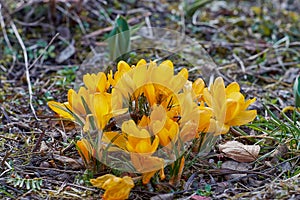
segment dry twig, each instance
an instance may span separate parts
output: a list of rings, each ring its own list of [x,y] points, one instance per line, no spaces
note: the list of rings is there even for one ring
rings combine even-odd
[[[25,66],[25,73],[28,86],[29,100],[29,104],[33,114],[36,120],[40,120],[37,116],[34,108],[32,103],[32,99],[33,97],[31,84],[30,79],[29,69],[28,62],[28,57],[26,48],[22,39],[19,33],[18,32],[17,28],[12,19],[10,22],[10,25],[20,45],[22,49],[24,58]]]

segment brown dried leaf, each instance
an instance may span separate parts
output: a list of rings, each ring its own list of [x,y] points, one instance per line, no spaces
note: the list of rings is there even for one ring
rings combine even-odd
[[[70,58],[74,53],[75,55],[76,50],[73,44],[74,43],[72,40],[72,44],[71,44],[68,46],[58,54],[55,60],[57,63],[61,63],[65,61]]]
[[[257,159],[260,151],[260,146],[258,145],[245,145],[239,142],[235,141],[229,141],[222,145],[219,145],[219,150],[225,154],[225,156],[230,158],[239,162],[251,162]]]
[[[75,159],[64,156],[59,156],[61,155],[54,154],[53,157],[53,159],[58,161],[65,165],[69,166],[72,170],[76,170],[82,168],[81,164],[76,160]]]
[[[43,153],[44,153],[49,150],[49,148],[45,142],[46,141],[42,141],[40,147],[40,152]]]
[[[159,200],[163,199],[166,200],[170,200],[174,199],[174,194],[170,193],[171,194],[162,194],[156,195],[150,198],[150,200]]]
[[[229,169],[239,171],[248,171],[251,167],[249,163],[241,163],[234,161],[228,160],[230,161],[226,161],[222,163],[221,168],[222,169]],[[227,180],[239,178],[246,176],[248,174],[235,173],[237,174],[233,173],[231,174],[225,175],[225,177]]]

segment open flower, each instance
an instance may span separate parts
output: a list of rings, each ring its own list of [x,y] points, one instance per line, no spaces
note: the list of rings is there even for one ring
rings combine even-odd
[[[71,111],[78,115],[78,116],[83,117],[87,114],[88,114],[88,111],[86,109],[84,104],[86,104],[88,106],[90,100],[89,99],[89,93],[87,89],[81,86],[77,94],[73,89],[70,89],[68,92],[68,101],[70,105],[71,109]]]
[[[159,138],[160,145],[165,146],[171,148],[174,144],[176,142],[179,131],[179,127],[178,124],[169,118],[167,118],[167,119],[164,126],[157,134]]]
[[[83,123],[86,115],[87,115],[87,111],[85,107],[85,104],[88,108],[89,106],[89,101],[90,103],[89,97],[89,93],[87,89],[81,86],[77,94],[72,88],[68,92],[68,101],[64,103],[54,102],[56,101],[50,101],[48,102],[48,106],[55,112],[62,117],[71,120],[75,120],[81,122],[79,123]]]
[[[106,174],[95,179],[91,179],[90,182],[91,182],[93,186],[104,189],[105,191],[104,195],[101,197],[105,200],[119,200],[128,199],[130,192],[130,190],[134,187],[134,183],[131,177],[125,176],[123,178],[117,177],[111,174]]]
[[[89,92],[90,93],[92,94],[98,92],[102,93],[106,91],[107,91],[108,87],[109,89],[110,84],[107,80],[105,73],[101,72],[100,71],[97,75],[95,74],[89,74],[89,73],[83,76],[83,81]]]
[[[151,136],[147,130],[146,129],[142,129],[136,126],[135,122],[132,120],[131,120],[124,122],[122,125],[122,131],[128,135],[127,148],[129,152],[139,153],[144,154],[150,155],[155,152],[159,144],[159,139],[156,135],[153,140],[152,142],[151,140]]]
[[[214,129],[216,134],[223,134],[229,131],[230,126],[234,126],[243,125],[253,121],[257,114],[256,110],[247,110],[250,104],[255,103],[255,98],[253,99],[245,100],[244,96],[240,92],[240,88],[238,83],[234,82],[229,85],[225,88],[224,82],[222,78],[218,77],[210,87],[209,89],[207,88],[204,89],[204,98],[206,103],[213,111],[214,119],[211,120],[211,126],[210,130]]]
[[[138,126],[131,120],[124,122],[122,126],[122,131],[128,135],[127,138],[126,148],[130,153],[131,162],[138,172],[142,173],[142,180],[143,184],[147,184],[151,178],[159,169],[162,170],[161,177],[164,178],[163,168],[164,168],[164,159],[153,156],[152,155],[157,149],[159,145],[159,138],[156,134],[153,140],[147,129],[140,127],[148,127],[151,123],[147,117],[143,117]],[[153,113],[150,119],[157,122],[161,122],[158,115],[156,117],[156,111],[160,109],[158,107]],[[156,125],[156,128],[153,128],[153,123],[150,127],[155,130],[161,128],[159,124]]]
[[[68,101],[64,103],[60,103],[53,101],[48,101],[48,105],[51,109],[62,117],[73,121],[77,121],[84,125],[87,114],[92,114],[90,110],[95,111],[94,106],[99,104],[103,105],[102,100],[98,102],[100,94],[105,94],[110,85],[105,74],[102,71],[97,74],[88,74],[84,75],[83,80],[85,84],[85,87],[80,87],[78,93],[71,88],[68,92]],[[99,126],[103,128],[103,125]],[[97,96],[94,98],[92,97]]]
[[[180,71],[177,75],[174,75],[174,69],[172,61],[163,61],[158,67],[155,62],[151,62],[148,64],[143,60],[138,62],[137,66],[133,67],[125,73],[123,73],[121,79],[118,79],[114,88],[113,95],[119,98],[112,98],[113,102],[114,110],[118,110],[122,108],[117,106],[123,106],[123,104],[119,102],[120,97],[127,99],[137,100],[142,94],[146,97],[150,107],[156,104],[163,104],[163,102],[170,100],[176,101],[176,96],[183,87],[187,81],[188,72],[185,68]],[[165,102],[166,105],[170,104],[170,102]]]
[[[75,118],[71,111],[71,108],[69,102],[61,103],[53,101],[49,101],[48,104],[49,107],[56,113],[61,117],[65,119],[67,119],[73,121],[75,120]]]
[[[90,106],[91,114],[86,116],[86,123],[84,127],[84,130],[89,130],[91,126],[92,128],[92,123],[95,123],[97,129],[99,130],[103,130],[112,116],[111,96],[111,94],[104,92],[106,93],[97,93],[90,95]]]
[[[118,64],[118,68],[125,68],[121,77],[117,70],[115,74],[112,92],[112,112],[116,120],[120,114],[131,116],[131,120],[122,121],[122,134],[127,141],[125,149],[122,145],[115,143],[120,148],[129,151],[131,162],[135,169],[143,175],[143,183],[148,183],[150,179],[158,170],[163,168],[167,163],[159,156],[166,155],[172,159],[176,159],[175,152],[181,154],[184,147],[184,143],[193,139],[197,133],[198,121],[200,112],[192,97],[192,90],[185,91],[184,88],[188,81],[188,72],[184,67],[179,73],[175,74],[173,64],[170,60],[165,61],[158,65],[154,62],[146,63],[146,60],[140,60],[136,66],[129,67],[129,65],[122,64]],[[201,83],[198,83],[194,86],[199,88]],[[179,150],[176,146],[180,146]]]

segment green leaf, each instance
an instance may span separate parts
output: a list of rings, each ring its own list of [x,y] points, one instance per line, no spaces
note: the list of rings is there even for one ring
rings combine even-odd
[[[39,191],[41,189],[39,181],[37,181],[36,183],[36,187]]]
[[[32,180],[31,183],[32,189],[36,189],[36,184],[35,180]]]
[[[26,189],[29,190],[31,188],[30,183],[30,179],[26,179],[25,184],[26,182]]]
[[[2,193],[6,195],[7,196],[12,199],[16,197],[12,195],[3,189],[0,189],[0,195]]]
[[[141,22],[141,23],[131,26],[130,30],[130,34],[132,35],[136,33],[143,25],[144,27],[145,22]]]
[[[122,60],[122,59],[130,50],[130,33],[129,26],[126,20],[126,19],[121,16],[120,16],[116,19],[114,29],[110,32],[107,39],[110,57],[111,61],[112,60],[118,59],[116,61]]]
[[[22,188],[24,184],[24,179],[22,179],[20,184],[19,185],[20,188]]]
[[[214,0],[197,0],[190,5],[186,5],[185,9],[187,16],[192,17],[195,12],[200,8],[204,6],[208,3],[212,2]],[[187,3],[186,1],[185,3]]]
[[[294,90],[295,104],[296,107],[300,107],[300,77],[299,74],[294,83],[293,92]]]
[[[16,179],[16,181],[14,183],[14,187],[16,187],[20,185],[21,181],[21,179]]]

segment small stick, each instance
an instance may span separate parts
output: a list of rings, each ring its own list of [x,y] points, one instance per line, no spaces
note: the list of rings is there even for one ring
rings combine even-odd
[[[42,140],[45,134],[44,130],[39,136],[37,143],[35,145],[34,150],[33,148],[32,152],[36,152],[37,151],[39,146],[40,146]]]
[[[30,70],[36,63],[45,53],[46,51],[49,47],[59,35],[59,33],[56,33],[56,34],[51,40],[48,44],[43,50],[42,52],[34,61],[29,67]]]
[[[233,56],[236,61],[240,64],[242,71],[244,74],[246,72],[245,67],[243,61],[239,58],[241,57],[239,57],[234,53],[233,52]]]
[[[32,102],[32,89],[30,79],[29,69],[28,64],[28,57],[27,53],[26,48],[18,31],[13,21],[11,19],[10,24],[10,25],[21,47],[23,52],[25,65],[25,70],[26,78],[28,86],[29,100],[29,104],[33,114],[36,120],[40,120],[37,116],[34,108]]]
[[[6,137],[2,135],[0,135],[0,139],[1,138],[8,140],[11,140],[15,142],[19,142],[19,141],[13,138]]]
[[[11,151],[6,151],[6,153],[1,162],[1,167],[3,167],[6,162],[6,161],[10,155],[11,153]]]

